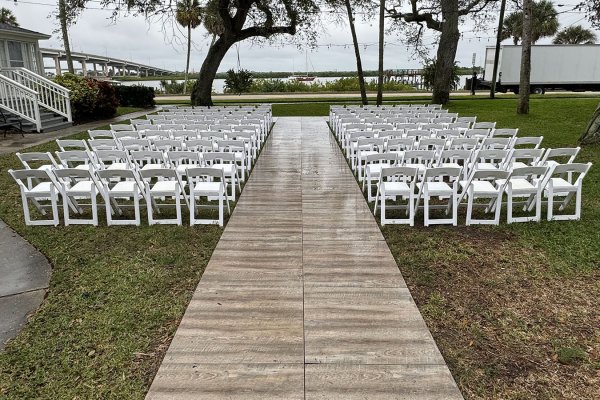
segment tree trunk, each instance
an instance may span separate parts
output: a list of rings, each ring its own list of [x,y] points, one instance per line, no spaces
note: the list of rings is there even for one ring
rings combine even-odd
[[[190,61],[191,45],[191,24],[188,24],[188,40],[187,57],[185,73],[183,90],[183,94],[187,94],[188,77]]]
[[[530,83],[531,63],[532,26],[532,0],[524,0],[523,5],[523,30],[521,44],[522,44],[521,65],[520,75],[519,96],[517,110],[517,114],[529,114]]]
[[[584,145],[600,143],[600,104],[595,111],[585,131],[579,139],[579,143]]]
[[[73,74],[75,73],[70,48],[68,33],[68,24],[66,12],[66,0],[59,0],[59,21],[63,40],[63,44],[65,51],[67,66],[69,73]]]
[[[235,38],[228,36],[225,34],[216,40],[214,44],[210,47],[206,57],[202,65],[199,76],[195,84],[191,94],[191,105],[208,106],[212,106],[212,86],[218,69],[225,55],[232,45],[236,42]]]
[[[376,105],[382,105],[383,99],[383,90],[384,76],[383,72],[384,64],[384,40],[385,20],[384,22],[385,14],[385,0],[380,0],[379,30],[379,39],[378,72],[378,77],[377,96]]]
[[[442,0],[441,5],[445,21],[443,23],[438,48],[433,87],[432,103],[437,104],[444,104],[448,103],[450,94],[453,84],[453,73],[458,43],[460,36],[459,28],[458,5],[457,0]]]
[[[354,24],[354,19],[350,2],[350,0],[345,0],[345,3],[347,11],[351,33],[352,37],[356,60],[358,77],[361,95],[361,100],[363,105],[367,105],[368,101],[366,92],[363,69],[362,68],[362,64],[358,42]]]

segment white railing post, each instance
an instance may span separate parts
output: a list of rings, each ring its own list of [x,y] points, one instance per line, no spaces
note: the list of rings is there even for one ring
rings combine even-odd
[[[15,68],[4,68],[0,69],[1,74],[22,85],[32,90],[38,94],[37,100],[41,106],[66,118],[70,122],[72,122],[72,116],[70,100],[70,91],[62,86],[55,83],[50,80],[27,69],[22,67]]]
[[[0,93],[2,97],[0,99],[0,108],[18,116],[23,119],[28,121],[34,123],[38,132],[42,130],[39,106],[39,97],[37,92],[0,73]]]

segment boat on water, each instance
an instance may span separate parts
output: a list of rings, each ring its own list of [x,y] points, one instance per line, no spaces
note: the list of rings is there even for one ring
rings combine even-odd
[[[311,82],[315,80],[316,78],[315,76],[311,76],[305,75],[307,76],[299,75],[293,75],[288,78],[290,79],[301,82]]]
[[[306,62],[305,60],[306,66],[306,75],[291,75],[288,79],[293,80],[300,82],[313,82],[316,78],[316,76],[310,76],[308,72],[308,65],[309,61],[308,56],[308,52],[307,50],[305,54],[306,56]]]

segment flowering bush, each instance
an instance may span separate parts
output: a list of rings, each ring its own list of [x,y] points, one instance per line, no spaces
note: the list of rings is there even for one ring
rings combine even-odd
[[[53,79],[56,83],[70,90],[71,108],[74,122],[79,122],[92,119],[99,119],[111,117],[115,115],[119,103],[116,96],[114,87],[110,83],[66,73]]]

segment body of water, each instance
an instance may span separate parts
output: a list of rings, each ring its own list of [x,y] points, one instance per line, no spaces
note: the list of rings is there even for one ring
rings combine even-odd
[[[152,87],[157,90],[161,89],[160,80],[148,80],[144,81],[122,81],[121,84],[125,86],[140,85],[150,87]],[[218,94],[222,94],[224,90],[225,79],[215,79],[213,83],[213,91]],[[340,79],[340,77],[318,77],[312,82],[304,82],[308,84],[315,83],[322,83],[334,81]],[[460,78],[459,88],[464,88],[467,78],[470,78],[470,75],[461,75]],[[367,82],[376,81],[377,77],[367,77],[366,80]],[[290,80],[290,78],[281,78],[281,80],[286,81]],[[176,80],[180,83],[184,80]]]

